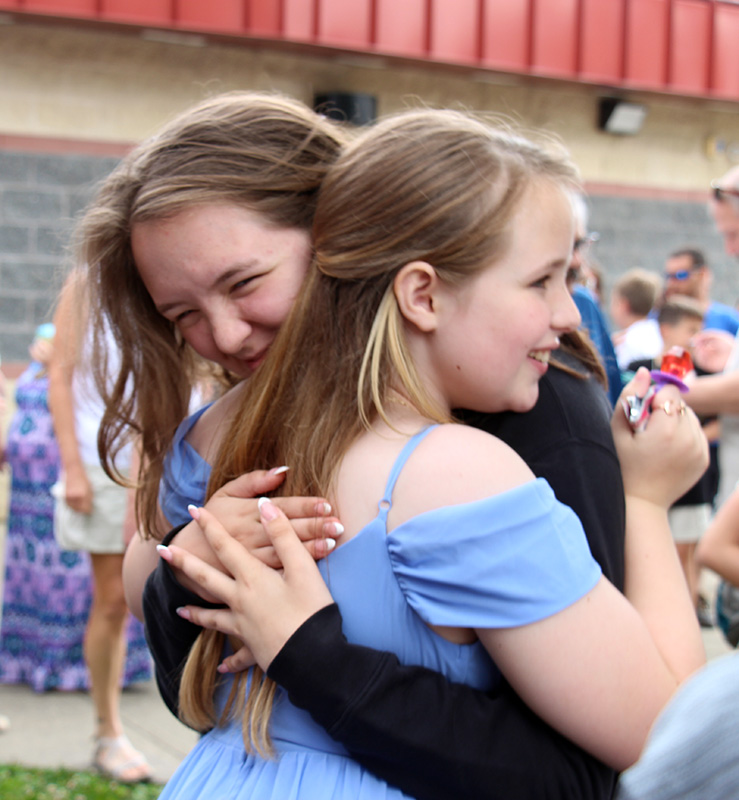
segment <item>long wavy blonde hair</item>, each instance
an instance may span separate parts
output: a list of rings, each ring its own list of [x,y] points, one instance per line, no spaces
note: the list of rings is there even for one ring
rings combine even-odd
[[[393,291],[393,279],[402,266],[417,259],[431,264],[445,283],[459,285],[505,254],[510,242],[510,221],[530,183],[544,180],[567,186],[577,184],[577,171],[565,155],[456,111],[412,111],[386,119],[351,142],[328,171],[318,197],[313,227],[314,259],[303,289],[261,368],[247,385],[240,407],[213,468],[209,492],[248,470],[290,464],[280,495],[329,495],[344,453],[366,425],[385,414],[386,395],[391,383],[400,384],[418,409],[431,420],[448,421],[448,414],[433,402],[415,368],[406,343],[403,321]],[[203,723],[217,724],[213,703],[217,659],[221,658],[222,636],[204,630],[191,654],[182,679],[181,704]],[[273,685],[259,677],[252,680],[244,715],[245,746],[263,753],[271,752],[267,729]],[[233,716],[233,704],[224,716]]]

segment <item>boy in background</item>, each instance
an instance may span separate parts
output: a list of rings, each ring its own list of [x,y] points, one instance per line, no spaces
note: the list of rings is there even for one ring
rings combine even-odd
[[[661,280],[654,274],[638,267],[627,271],[614,286],[611,298],[610,315],[616,329],[613,339],[619,370],[626,371],[630,363],[637,360],[657,358],[663,351],[663,345],[657,321],[649,317],[661,292]]]

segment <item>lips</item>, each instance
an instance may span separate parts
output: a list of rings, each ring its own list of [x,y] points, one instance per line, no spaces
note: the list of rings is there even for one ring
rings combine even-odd
[[[241,358],[239,359],[242,363],[246,365],[249,370],[254,371],[262,364],[266,357],[268,349],[266,349],[260,353],[254,354],[247,358]]]
[[[242,359],[241,361],[246,367],[250,372],[254,372],[261,364],[263,360],[262,356],[250,359]]]

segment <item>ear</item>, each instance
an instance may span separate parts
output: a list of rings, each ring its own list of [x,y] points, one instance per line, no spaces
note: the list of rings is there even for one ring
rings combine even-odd
[[[431,332],[436,329],[438,322],[438,302],[441,283],[435,269],[428,263],[421,261],[414,261],[404,265],[395,277],[393,285],[395,296],[402,316],[422,332]]]

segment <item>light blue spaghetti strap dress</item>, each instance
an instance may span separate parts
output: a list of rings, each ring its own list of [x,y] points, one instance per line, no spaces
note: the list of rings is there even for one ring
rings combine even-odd
[[[571,509],[557,502],[548,484],[539,478],[505,493],[479,501],[428,511],[387,532],[387,518],[397,477],[417,446],[433,428],[428,428],[408,441],[393,467],[375,519],[318,565],[341,611],[346,637],[352,642],[396,653],[402,663],[433,668],[451,679],[484,690],[493,689],[502,676],[480,643],[457,645],[437,635],[428,625],[479,627],[507,627],[527,624],[558,612],[589,592],[600,578],[600,568],[592,558],[581,525]],[[239,719],[204,735],[167,784],[159,800],[209,798],[225,800],[372,800],[408,797],[363,769],[303,711],[291,705],[285,693],[278,689],[269,729],[277,755],[271,761],[245,752]],[[218,691],[220,703],[227,695],[231,678],[227,676]]]

